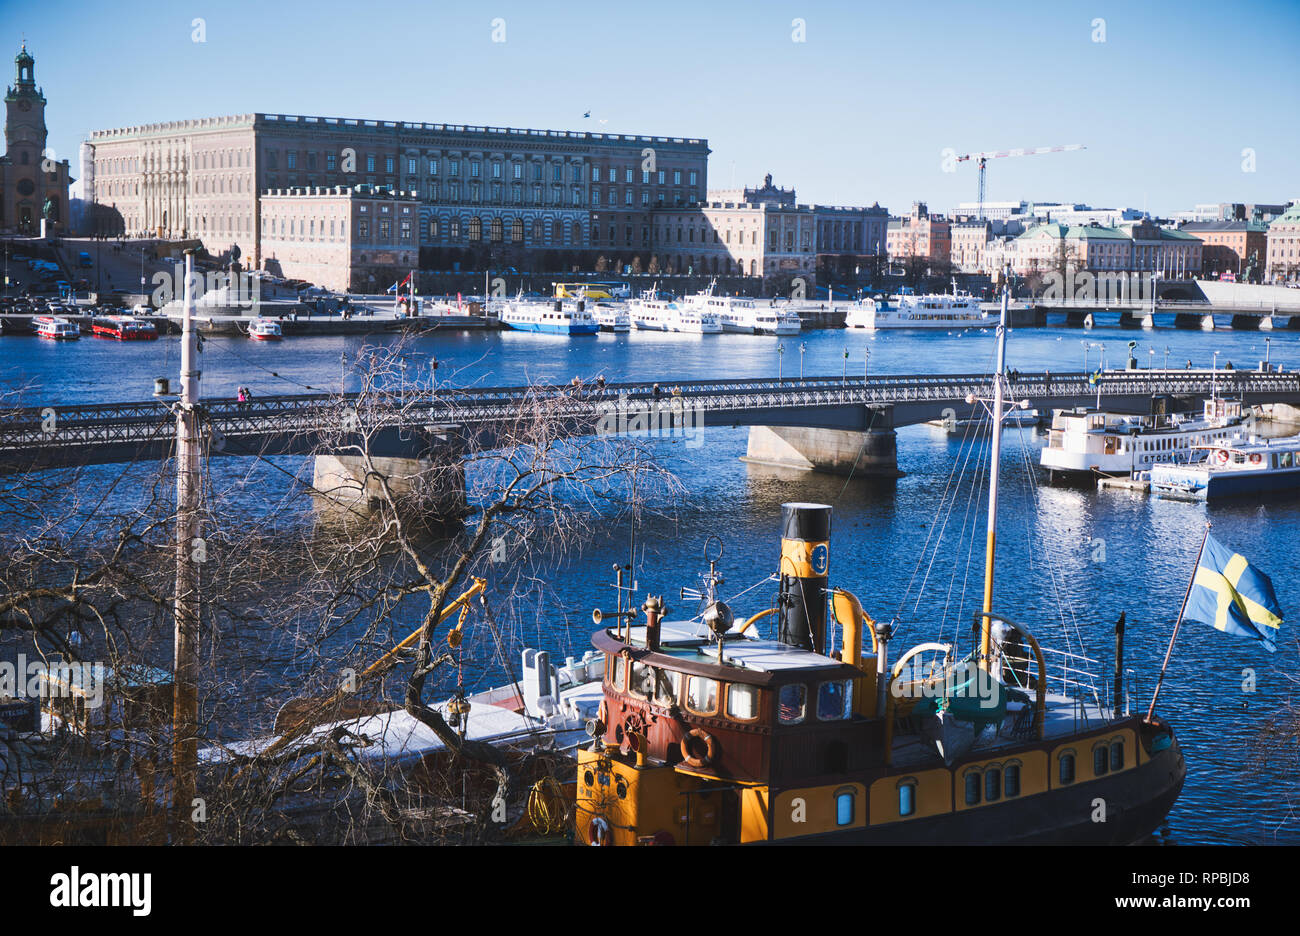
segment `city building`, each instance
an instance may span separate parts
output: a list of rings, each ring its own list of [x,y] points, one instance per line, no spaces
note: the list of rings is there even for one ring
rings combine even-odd
[[[974,273],[985,272],[985,250],[994,230],[991,221],[964,220],[951,222],[950,259],[957,271],[965,273]]]
[[[1284,214],[1289,206],[1285,204],[1221,203],[1198,204],[1190,211],[1176,212],[1172,218],[1177,221],[1211,222],[1216,221],[1251,221],[1261,223],[1268,223]]]
[[[1178,229],[1197,238],[1202,242],[1202,272],[1216,276],[1223,273],[1242,274],[1253,255],[1255,259],[1257,275],[1262,276],[1267,255],[1268,225],[1261,222],[1236,220],[1188,221]]]
[[[1111,227],[1095,224],[1086,225],[1044,224],[1031,228],[1017,238],[1015,249],[999,248],[997,259],[1011,262],[1015,273],[1022,275],[1042,274],[1068,267],[1087,272],[1157,272],[1162,276],[1174,278],[1193,275],[1201,270],[1202,242],[1194,236],[1144,220]],[[993,250],[986,253],[986,264],[995,259]]]
[[[1287,210],[1269,224],[1267,236],[1267,258],[1265,275],[1269,282],[1293,282],[1300,281],[1300,199],[1290,205]]]
[[[5,155],[0,158],[0,228],[25,234],[45,236],[65,232],[69,217],[69,164],[67,160],[55,160],[47,152],[46,99],[34,78],[34,57],[28,53],[25,42],[15,59],[16,73],[14,85],[9,87],[6,94]]]
[[[367,186],[417,194],[420,205],[420,236],[430,264],[505,263],[535,249],[557,251],[555,265],[588,264],[597,253],[636,245],[654,210],[697,204],[707,190],[707,141],[693,138],[524,129],[253,113],[94,131],[89,137],[94,173],[85,196],[94,203],[97,227],[106,233],[201,239],[209,252],[221,255],[237,244],[250,265],[262,266],[260,196],[268,191]],[[503,237],[494,243],[490,232],[499,228]]]
[[[292,279],[301,279],[333,290],[370,293],[381,291],[419,267],[419,203],[413,193],[394,193],[366,186],[338,187],[326,188],[273,189],[260,198],[260,240],[264,270]]]
[[[941,215],[930,216],[925,202],[914,202],[910,216],[891,219],[888,223],[886,243],[888,257],[891,263],[923,258],[931,264],[946,264],[950,261],[951,235],[950,222]]]

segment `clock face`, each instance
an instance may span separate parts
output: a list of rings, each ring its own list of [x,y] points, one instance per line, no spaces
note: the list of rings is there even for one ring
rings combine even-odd
[[[20,110],[25,112],[30,110],[32,106],[30,100],[22,99],[18,102],[18,106]]]

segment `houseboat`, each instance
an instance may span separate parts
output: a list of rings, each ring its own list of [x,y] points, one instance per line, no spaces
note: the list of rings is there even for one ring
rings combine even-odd
[[[511,329],[528,332],[557,335],[586,335],[595,334],[600,330],[600,326],[585,300],[569,301],[558,299],[551,302],[533,302],[518,300],[505,304],[500,313],[500,322]]]
[[[1175,414],[1134,415],[1087,409],[1054,412],[1048,444],[1041,450],[1040,463],[1053,475],[1099,474],[1128,477],[1161,464],[1187,462],[1194,448],[1243,438],[1245,432],[1241,403],[1214,397],[1206,401],[1201,415]]]
[[[669,621],[663,600],[650,595],[639,610],[619,608],[591,641],[606,658],[601,709],[589,728],[593,741],[578,751],[576,822],[578,840],[593,845],[749,843],[880,844],[1124,843],[1141,840],[1159,825],[1181,792],[1186,767],[1172,728],[1153,712],[1134,714],[1127,703],[1122,656],[1116,652],[1114,694],[1099,691],[1087,669],[1095,660],[1045,647],[1025,625],[993,610],[998,466],[1006,379],[998,377],[991,402],[990,489],[984,596],[974,645],[964,656],[952,644],[923,641],[892,659],[894,625],[873,620],[848,590],[829,586],[830,506],[796,503],[783,505],[776,603],[741,622],[716,594],[718,551],[697,595],[704,610],[690,621]],[[758,638],[751,630],[769,616],[776,622],[774,639]],[[999,328],[997,375],[1004,374],[1005,328]],[[832,641],[827,612],[839,626],[843,641]],[[597,610],[592,617],[599,626],[610,616]]]
[[[32,328],[36,335],[40,337],[58,340],[77,340],[80,335],[79,325],[63,317],[50,315],[41,315],[32,319]]]
[[[94,319],[92,326],[94,336],[122,340],[156,340],[158,336],[157,329],[153,323],[128,316],[118,316],[114,315]]]
[[[1154,465],[1150,471],[1151,492],[1163,498],[1206,501],[1245,495],[1260,497],[1272,493],[1293,493],[1300,489],[1300,435],[1286,438],[1237,440],[1193,446],[1186,463]]]

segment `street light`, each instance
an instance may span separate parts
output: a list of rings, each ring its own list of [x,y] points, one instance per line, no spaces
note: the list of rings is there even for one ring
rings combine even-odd
[[[1088,368],[1088,356],[1090,345],[1088,341],[1084,340],[1079,340],[1084,350],[1084,365],[1083,369],[1086,374]]]
[[[868,378],[869,374],[868,373],[870,353],[870,349],[866,348],[864,351],[864,383]]]
[[[1170,348],[1167,344],[1164,350],[1164,370],[1167,371],[1168,369],[1168,360],[1170,352]]]
[[[1154,348],[1148,348],[1149,360],[1149,371],[1153,370],[1153,366],[1155,350]]]
[[[1266,350],[1265,367],[1265,371],[1267,372],[1271,370],[1270,362],[1270,349],[1271,337],[1266,336],[1265,339]]]
[[[778,380],[782,380],[782,369],[784,350],[784,343],[779,344],[777,349],[778,357]]]
[[[799,349],[800,353],[800,379],[804,379],[804,354],[806,350],[806,344],[801,342]]]

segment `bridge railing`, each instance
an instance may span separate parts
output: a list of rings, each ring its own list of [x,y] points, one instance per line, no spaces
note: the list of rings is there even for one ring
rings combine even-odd
[[[515,421],[544,406],[547,415],[589,419],[630,404],[680,404],[710,412],[936,402],[961,404],[969,396],[988,397],[993,385],[989,374],[949,374],[945,375],[894,375],[672,382],[666,381],[547,386],[474,388],[383,394],[311,394],[259,397],[243,403],[227,398],[202,400],[204,420],[224,436],[283,436],[298,433],[339,431],[347,422],[347,409],[361,407],[387,425],[411,428],[440,424],[474,424]],[[1009,372],[1008,387],[1010,398],[1032,397],[1041,401],[1141,396],[1158,394],[1275,397],[1300,395],[1300,374],[1218,370],[1107,371],[1094,381],[1085,373]],[[12,458],[29,449],[118,444],[170,438],[174,431],[172,404],[162,400],[136,402],[23,407],[0,410],[0,452]]]

